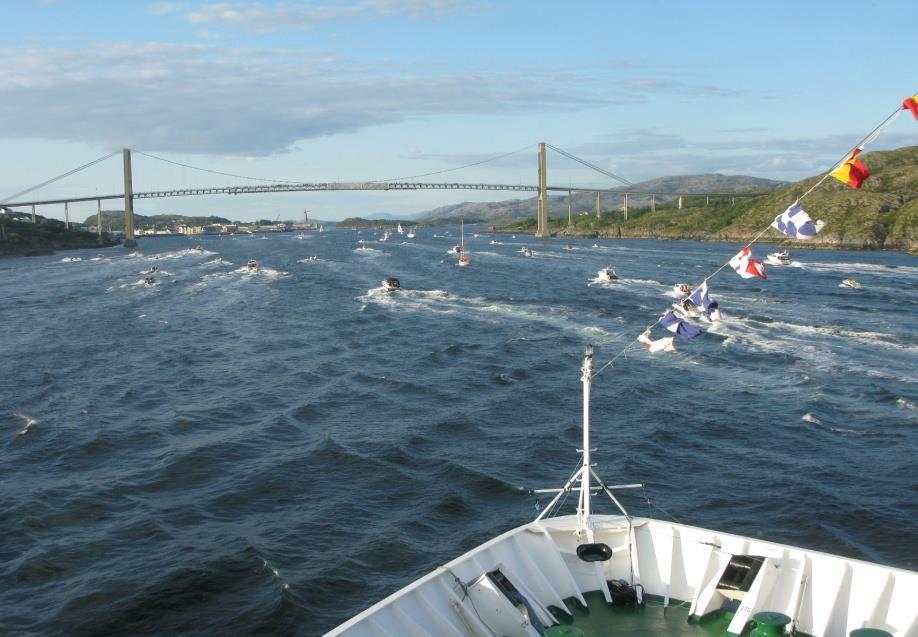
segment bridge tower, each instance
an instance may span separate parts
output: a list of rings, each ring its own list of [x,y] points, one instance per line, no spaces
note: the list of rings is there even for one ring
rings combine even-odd
[[[125,234],[124,247],[133,247],[137,246],[134,234],[133,201],[132,186],[131,152],[130,149],[125,148],[123,151],[124,194],[125,230]]]
[[[549,237],[548,208],[547,181],[546,162],[546,146],[544,142],[538,144],[538,184],[539,192],[538,197],[537,226],[536,237],[541,238]]]

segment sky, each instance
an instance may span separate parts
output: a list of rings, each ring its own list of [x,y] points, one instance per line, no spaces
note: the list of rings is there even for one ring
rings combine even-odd
[[[544,141],[635,182],[670,175],[717,173],[794,180],[824,172],[918,88],[913,48],[918,2],[698,1],[589,2],[440,0],[342,0],[263,2],[176,2],[44,0],[1,0],[0,51],[0,200],[121,148],[132,148],[134,191],[265,183],[188,169],[150,157],[261,179],[314,182],[387,180],[447,170],[496,157],[501,159],[416,180],[536,185],[536,144]],[[384,212],[407,215],[453,203],[519,198],[515,193],[462,191],[267,194],[136,200],[136,213],[214,214],[242,220],[310,217],[329,220]],[[121,193],[120,154],[24,197],[31,200]],[[556,153],[548,153],[548,185],[609,188],[619,184]],[[918,145],[918,126],[906,111],[868,150]],[[71,205],[70,218],[80,220],[95,212],[95,202]],[[41,208],[38,213],[63,219],[60,205]],[[103,202],[103,209],[121,208],[119,202]]]

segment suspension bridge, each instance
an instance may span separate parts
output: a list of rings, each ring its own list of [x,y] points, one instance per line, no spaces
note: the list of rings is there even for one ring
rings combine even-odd
[[[132,149],[116,151],[14,195],[0,203],[3,208],[31,207],[32,222],[36,222],[36,206],[64,205],[64,222],[69,229],[69,205],[73,203],[97,201],[97,227],[101,234],[101,201],[123,199],[125,218],[125,246],[135,246],[133,200],[195,196],[259,194],[289,192],[376,191],[451,190],[530,192],[538,194],[536,237],[549,237],[548,198],[550,192],[568,193],[569,217],[572,193],[595,193],[597,218],[601,216],[601,198],[603,194],[612,194],[622,198],[621,210],[626,221],[628,217],[629,196],[649,197],[651,211],[655,210],[658,195],[676,199],[678,209],[682,208],[683,198],[687,196],[711,198],[730,198],[732,204],[736,199],[762,196],[761,192],[651,192],[634,188],[635,184],[587,161],[546,143],[539,143],[537,149],[538,181],[535,185],[444,182],[415,182],[400,180],[360,182],[297,182],[282,180],[268,180],[204,169],[164,159],[148,153],[139,153],[151,158],[215,174],[269,182],[257,185],[188,188],[133,192]],[[33,200],[20,200],[16,199],[114,156],[120,152],[122,156],[124,187],[122,192],[112,194]],[[547,181],[547,152],[549,148],[622,184],[613,188],[550,186]],[[468,167],[464,166],[429,174],[437,174]],[[468,165],[478,165],[507,155]]]

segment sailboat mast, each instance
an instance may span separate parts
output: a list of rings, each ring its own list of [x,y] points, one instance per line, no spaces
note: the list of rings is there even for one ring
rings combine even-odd
[[[592,367],[593,345],[586,345],[582,367],[583,399],[583,464],[580,474],[581,483],[580,504],[578,508],[578,524],[579,530],[589,532],[588,523],[591,514],[590,499],[590,477],[591,473],[590,450],[590,395],[592,375]]]

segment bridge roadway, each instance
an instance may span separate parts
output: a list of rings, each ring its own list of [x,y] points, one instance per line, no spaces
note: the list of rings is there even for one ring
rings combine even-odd
[[[521,185],[466,183],[386,182],[328,182],[320,183],[277,184],[180,189],[142,192],[133,192],[133,200],[144,199],[225,194],[230,195],[289,192],[374,191],[413,190],[471,190],[496,191],[538,192],[539,188],[535,185]],[[743,198],[761,196],[763,192],[723,193],[698,193],[631,191],[616,189],[548,186],[547,190],[557,192],[574,192],[607,193],[619,195],[698,196]],[[106,195],[99,195],[35,201],[4,202],[4,207],[25,206],[35,206],[81,202],[123,199],[124,193]]]

